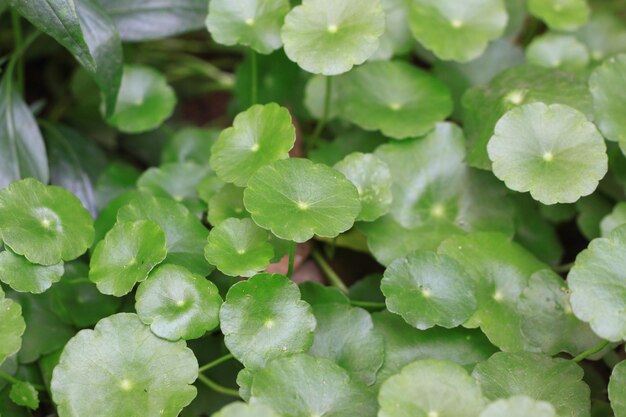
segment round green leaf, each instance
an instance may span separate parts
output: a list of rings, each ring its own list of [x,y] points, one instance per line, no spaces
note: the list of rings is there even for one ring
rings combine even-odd
[[[18,255],[8,249],[0,253],[0,280],[16,291],[37,294],[42,293],[49,289],[52,285],[60,280],[64,271],[63,262],[53,265],[46,266],[31,263],[25,257]]]
[[[534,103],[515,108],[504,115],[496,125],[494,135],[489,142],[488,147],[489,156],[493,163],[494,174],[506,183],[508,188],[521,192],[529,191],[533,198],[545,204],[570,203],[577,201],[580,197],[592,194],[608,170],[608,158],[603,137],[599,133],[594,124],[588,121],[584,114],[570,107],[557,104],[548,106],[542,103]]]
[[[164,233],[156,223],[148,220],[142,220],[134,222],[119,222],[110,230],[102,241],[95,248],[90,263],[89,279],[97,285],[99,292],[120,297],[131,292],[137,282],[144,281],[151,270],[165,259],[167,253],[166,248],[166,238]]]
[[[167,257],[165,262],[182,266],[196,274],[204,276],[208,275],[212,270],[211,266],[205,260],[203,250],[209,231],[202,225],[198,218],[191,214],[186,207],[170,199],[156,197],[149,195],[139,195],[117,212],[117,222],[132,222],[142,220],[149,220],[157,224],[165,234],[167,242]]]
[[[289,12],[290,4],[288,0],[212,0],[209,4],[209,13],[205,23],[215,42],[229,46],[239,44],[250,47],[259,53],[268,54],[282,46],[280,32],[285,16]]]
[[[435,359],[451,361],[469,370],[473,369],[474,365],[487,359],[497,350],[487,339],[480,330],[462,328],[448,329],[437,327],[424,331],[416,329],[407,324],[400,316],[384,311],[384,312],[372,314],[375,330],[383,335],[385,344],[385,358],[383,366],[377,376],[377,385],[398,372],[408,364],[417,360],[428,359]]]
[[[574,266],[568,275],[568,283],[572,292],[571,301],[573,311],[578,318],[590,324],[595,333],[602,338],[617,342],[626,339],[626,269],[623,264],[623,254],[626,249],[626,226],[621,226],[616,229],[606,238],[599,238],[592,240],[587,249],[579,253]]]
[[[22,406],[35,410],[39,408],[39,397],[38,392],[33,386],[33,385],[27,382],[20,381],[13,384],[11,387],[9,395],[10,399],[16,404]]]
[[[505,32],[508,17],[504,2],[500,0],[466,0],[462,2],[455,0],[412,0],[409,4],[409,24],[415,38],[425,47],[430,50],[440,59],[467,62],[479,57],[486,49],[489,42],[500,37]]]
[[[101,319],[109,316],[117,312],[122,303],[122,299],[102,294],[93,283],[88,280],[89,266],[81,262],[72,262],[64,265],[65,272],[60,281],[46,292],[51,295],[51,309],[63,321],[79,328],[92,327]]]
[[[330,359],[349,372],[353,378],[371,386],[376,380],[376,375],[383,362],[384,356],[384,344],[382,336],[374,330],[372,321],[368,312],[359,308],[354,308],[347,304],[335,303],[327,303],[312,307],[317,323],[313,344],[308,353],[314,356]]]
[[[2,340],[2,344],[0,344],[0,365],[9,357],[20,350],[22,343],[22,336],[26,328],[26,324],[22,315],[22,309],[20,305],[11,299],[6,299],[4,293],[0,287],[0,340]]]
[[[124,313],[111,316],[100,321],[93,330],[82,330],[68,342],[63,351],[58,365],[54,370],[51,385],[52,397],[57,406],[59,417],[80,417],[87,416],[110,417],[137,417],[152,416],[175,417],[196,397],[196,389],[191,385],[198,377],[198,363],[192,351],[182,342],[171,342],[158,338],[133,314]]]
[[[626,121],[624,117],[626,113],[626,53],[607,60],[593,71],[589,81],[589,88],[593,96],[596,122],[599,128],[607,139],[622,143],[626,142]]]
[[[549,357],[531,353],[520,353],[516,354],[500,352],[495,354],[485,362],[478,364],[474,370],[473,375],[480,385],[485,397],[492,401],[508,398],[515,395],[523,395],[535,400],[548,402],[554,407],[558,416],[575,417],[590,417],[590,389],[582,380],[584,372],[577,364],[569,360]]]
[[[266,268],[274,256],[273,247],[269,241],[269,233],[255,225],[252,220],[231,218],[222,222],[210,231],[207,244],[205,248],[205,256],[209,263],[213,264],[222,272],[227,275],[249,277]]]
[[[515,351],[536,349],[522,335],[520,325],[522,318],[518,308],[518,300],[523,290],[527,287],[529,277],[535,272],[548,267],[518,244],[510,241],[506,236],[498,233],[475,233],[469,235],[452,237],[441,244],[438,252],[456,260],[470,276],[474,284],[478,308],[475,314],[471,319],[474,324],[480,327],[490,341],[504,351]]]
[[[194,162],[201,165],[205,165],[210,159],[211,153],[211,149],[220,132],[218,129],[185,128],[177,132],[166,144],[161,154],[161,164],[173,163]]]
[[[543,401],[537,401],[525,396],[514,396],[507,399],[503,399],[495,401],[487,406],[480,415],[480,417],[558,417],[554,408],[551,404]]]
[[[418,251],[393,262],[385,271],[381,286],[388,310],[402,316],[406,322],[419,329],[424,330],[438,325],[447,328],[457,327],[469,319],[477,309],[477,303],[471,278],[455,260],[447,256],[425,251]]]
[[[219,311],[222,301],[217,288],[214,284],[203,277],[192,273],[182,267],[175,265],[163,265],[150,274],[150,278],[139,286],[135,297],[136,301],[135,307],[140,320],[150,326],[153,333],[162,338],[174,341],[181,339],[189,340],[198,338],[219,325]]]
[[[209,222],[212,226],[217,226],[222,222],[230,218],[249,218],[250,216],[244,205],[243,199],[244,193],[244,189],[230,184],[226,184],[210,198],[208,202],[208,213],[207,217]]]
[[[605,216],[600,223],[601,237],[608,237],[613,230],[622,225],[626,223],[626,202],[619,202],[613,209],[611,213]]]
[[[626,26],[617,14],[608,10],[598,10],[592,14],[588,24],[578,29],[576,36],[589,48],[592,57],[594,61],[601,61],[607,57],[626,51]]]
[[[407,3],[403,0],[382,0],[382,4],[385,12],[386,20],[385,31],[380,40],[380,45],[376,52],[370,58],[370,60],[389,60],[395,55],[399,55],[408,53],[414,45],[413,37],[410,31],[407,16]]]
[[[306,281],[299,285],[301,293],[301,298],[314,307],[323,304],[331,304],[336,303],[349,305],[349,299],[345,294],[336,288],[326,286],[310,281]]]
[[[354,185],[347,180],[343,174],[325,165],[315,164],[308,160],[294,158],[278,161],[262,168],[252,177],[244,194],[244,205],[258,226],[271,230],[276,237],[301,243],[310,239],[315,235],[332,238],[350,229],[361,210],[358,191]]]
[[[570,31],[575,29],[585,24],[589,18],[590,10],[586,0],[528,0],[528,9],[531,14],[544,21],[550,28],[555,30]]]
[[[255,105],[236,117],[231,128],[224,129],[212,149],[211,166],[222,180],[240,186],[245,186],[253,174],[260,168],[277,160],[288,158],[289,153],[295,142],[295,128],[288,110],[274,103],[264,105]]]
[[[0,232],[3,242],[16,253],[25,257],[31,262],[43,265],[54,265],[60,262],[72,260],[83,254],[90,246],[94,238],[93,217],[83,206],[79,199],[63,188],[55,186],[46,186],[34,179],[24,179],[13,183],[0,191]]]
[[[297,354],[274,360],[266,367],[255,374],[252,385],[252,393],[251,404],[260,403],[268,405],[282,415],[293,417],[325,416],[330,417],[375,417],[377,408],[375,397],[363,384],[351,379],[347,371],[327,359],[314,357],[304,354]]]
[[[205,209],[204,204],[201,203],[197,192],[197,188],[200,182],[211,174],[211,170],[205,160],[205,165],[201,165],[191,162],[165,164],[157,168],[156,167],[150,168],[141,175],[137,182],[137,186],[140,191],[160,197],[170,198],[185,205],[194,213],[202,213]]]
[[[608,385],[608,394],[615,417],[622,417],[626,416],[626,361],[622,361],[618,365],[614,367]]]
[[[358,190],[362,208],[356,220],[367,221],[371,221],[375,220],[388,212],[390,208],[392,200],[392,178],[387,164],[374,155],[356,152],[349,155],[333,167],[345,175],[347,179],[351,181]]]
[[[260,368],[274,358],[293,353],[305,352],[311,346],[316,322],[309,305],[300,299],[300,293],[297,285],[284,276],[276,274],[259,274],[246,281],[240,282],[232,286],[220,311],[221,329],[225,337],[225,343],[231,353],[247,367],[252,370]]]
[[[484,402],[480,388],[463,367],[452,362],[433,359],[429,359],[414,362],[404,367],[400,373],[387,379],[382,385],[378,397],[381,408],[378,417],[475,417],[484,408]]]
[[[287,56],[305,70],[316,74],[335,75],[347,72],[355,65],[360,65],[376,52],[379,46],[379,40],[385,29],[385,14],[380,0],[344,0],[340,2],[333,0],[304,0],[302,4],[293,8],[286,17],[282,32],[282,38]]]
[[[107,120],[113,126],[124,133],[139,133],[149,131],[157,128],[172,115],[177,101],[174,90],[168,85],[164,76],[153,68],[140,65],[126,65],[114,112]]]
[[[590,61],[589,53],[586,46],[579,41],[574,36],[555,33],[548,33],[535,38],[529,45],[526,50],[527,61],[532,64],[550,68],[555,68],[564,67],[573,69],[586,67]]]
[[[342,117],[367,130],[380,130],[384,135],[397,139],[419,136],[427,133],[435,127],[436,123],[444,120],[452,113],[453,105],[450,93],[445,84],[430,74],[404,62],[396,61],[394,62],[377,62],[367,63],[342,77],[338,103]]]
[[[218,412],[211,415],[211,417],[281,417],[268,406],[261,404],[249,404],[237,402],[238,403],[232,403],[224,407]]]

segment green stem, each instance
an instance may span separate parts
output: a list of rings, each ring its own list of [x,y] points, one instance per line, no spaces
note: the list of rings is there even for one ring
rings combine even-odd
[[[383,302],[374,302],[364,301],[354,300],[350,299],[350,304],[356,307],[361,307],[361,308],[377,310],[386,308],[386,304]]]
[[[295,260],[296,246],[296,242],[291,242],[289,250],[289,260],[287,276],[290,278],[292,277],[294,269]]]
[[[213,368],[225,362],[234,358],[232,354],[229,353],[211,362],[206,364],[203,366],[199,368],[199,372],[201,373]]]
[[[251,69],[251,104],[254,105],[258,103],[258,61],[257,54],[252,48],[250,53]]]
[[[330,112],[332,93],[332,77],[327,76],[325,86],[325,95],[324,106],[322,116],[317,125],[312,135],[311,144],[311,149],[315,144],[315,143],[320,136],[329,118]]]
[[[601,351],[606,347],[608,346],[610,342],[608,341],[602,341],[602,342],[598,344],[598,345],[583,352],[579,355],[573,358],[574,363],[575,362],[580,362],[589,357]]]
[[[24,382],[2,371],[0,371],[0,379],[3,379],[12,384],[13,384]],[[42,386],[37,384],[30,383],[34,388],[40,391],[44,391],[45,387]]]
[[[239,392],[237,390],[228,388],[221,385],[215,382],[209,378],[201,374],[199,374],[198,378],[201,382],[214,391],[220,393],[224,395],[240,398]]]
[[[569,263],[561,265],[554,267],[555,272],[560,273],[564,273],[569,272],[570,269],[574,266],[574,262],[570,262],[572,263]]]
[[[313,257],[320,267],[332,285],[337,288],[345,294],[349,292],[348,288],[328,263],[322,254],[319,251],[315,250],[311,253]]]
[[[22,29],[20,16],[16,11],[12,9],[11,14],[12,26],[14,38],[14,49],[18,51],[22,50],[24,42]],[[23,93],[24,87],[24,64],[23,60],[18,58],[16,65],[17,67],[17,77],[16,82],[20,93]]]

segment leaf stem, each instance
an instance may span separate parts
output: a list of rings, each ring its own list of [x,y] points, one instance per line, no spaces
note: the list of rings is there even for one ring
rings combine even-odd
[[[296,242],[292,241],[290,245],[289,252],[289,259],[287,277],[291,278],[293,274],[295,261],[296,246]]]
[[[0,379],[3,379],[12,384],[15,384],[24,382],[2,371],[0,371]],[[36,390],[40,391],[44,391],[46,387],[40,386],[42,385],[34,384],[29,382]]]
[[[221,357],[214,360],[214,361],[210,362],[199,368],[199,372],[201,373],[213,368],[225,362],[234,358],[234,356],[233,355],[229,353]]]
[[[258,62],[257,53],[252,49],[250,49],[251,81],[251,104],[254,105],[258,103]]]
[[[207,377],[199,373],[198,379],[209,388],[216,392],[229,396],[240,398],[239,392],[237,390],[228,388],[223,386],[219,384]]]
[[[332,93],[332,82],[333,78],[327,75],[325,86],[325,95],[323,111],[322,116],[318,122],[314,131],[312,135],[311,140],[310,147],[312,148],[317,140],[320,136],[329,118],[330,112]]]
[[[21,51],[24,43],[23,34],[20,16],[15,9],[11,9],[11,15],[12,27],[14,39],[14,47],[15,51]],[[16,65],[17,67],[17,84],[20,94],[22,94],[24,89],[24,63],[22,59],[18,58]]]
[[[360,307],[366,309],[370,309],[377,310],[386,308],[386,304],[383,302],[378,302],[362,301],[350,299],[350,304],[356,307]]]
[[[570,269],[574,266],[574,262],[570,262],[572,263],[569,263],[561,265],[554,267],[555,272],[560,273],[564,273],[569,272]]]
[[[600,343],[594,347],[591,348],[583,352],[579,355],[573,358],[574,363],[575,362],[580,362],[593,355],[601,351],[606,347],[608,346],[610,342],[605,340]]]
[[[328,263],[324,257],[317,249],[312,252],[313,257],[320,267],[332,285],[338,289],[345,294],[349,292],[348,288],[336,272],[332,268]]]

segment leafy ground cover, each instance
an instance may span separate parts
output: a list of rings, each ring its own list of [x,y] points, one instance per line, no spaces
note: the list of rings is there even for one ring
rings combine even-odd
[[[0,417],[626,417],[626,2],[615,0],[0,0]]]

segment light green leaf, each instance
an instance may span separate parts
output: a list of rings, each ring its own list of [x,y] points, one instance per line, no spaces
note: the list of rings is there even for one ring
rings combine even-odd
[[[377,408],[374,395],[362,384],[350,378],[349,373],[331,361],[323,358],[317,358],[304,354],[298,354],[274,360],[266,367],[255,374],[253,379],[251,404],[259,403],[269,405],[280,414],[291,417],[307,417],[316,416],[339,417],[375,417]]]
[[[385,214],[389,211],[392,201],[392,180],[390,171],[387,164],[374,155],[356,152],[349,155],[333,167],[345,175],[356,187],[359,193],[362,209],[356,220],[365,221],[373,221]]]
[[[410,0],[409,5],[409,22],[411,30],[416,39],[425,47],[430,50],[440,59],[467,62],[479,57],[485,50],[489,42],[500,37],[505,32],[508,17],[504,2],[500,0],[468,0],[461,2],[454,0]]]
[[[282,32],[282,38],[287,56],[305,70],[313,73],[327,75],[336,75],[347,72],[355,65],[360,65],[376,52],[379,46],[379,39],[385,31],[385,14],[380,0],[344,0],[340,2],[333,0],[304,0],[302,4],[293,8],[286,17]]]
[[[37,390],[30,383],[19,381],[21,382],[14,383],[11,387],[9,395],[10,399],[17,405],[22,406],[35,410],[39,408],[39,396]]]
[[[621,226],[616,229],[606,238],[599,238],[592,240],[587,249],[579,253],[574,266],[568,275],[568,282],[572,292],[571,301],[573,311],[578,318],[590,324],[595,333],[602,338],[617,342],[626,339],[626,270],[623,265],[623,258],[621,254],[626,250],[626,226]]]
[[[192,352],[182,341],[176,343],[163,340],[152,334],[148,327],[143,324],[135,314],[116,314],[100,321],[93,330],[82,330],[68,342],[54,371],[51,386],[52,397],[57,406],[60,417],[80,417],[88,415],[103,417],[136,417],[148,415],[174,417],[196,397],[196,389],[191,385],[198,376],[198,363]],[[85,369],[91,370],[85,374]]]
[[[42,293],[49,289],[52,285],[60,280],[64,270],[62,261],[57,264],[47,266],[31,263],[25,257],[18,255],[8,249],[0,253],[0,280],[16,291],[23,292],[29,292],[35,294]]]
[[[372,317],[376,331],[383,335],[385,343],[385,358],[383,366],[377,375],[377,385],[398,372],[408,364],[417,360],[426,359],[435,359],[451,361],[471,370],[478,363],[486,360],[497,350],[479,330],[472,330],[463,328],[447,329],[437,327],[424,331],[416,329],[407,324],[401,317],[388,312],[374,313]]]
[[[575,363],[568,360],[529,353],[520,353],[516,354],[500,352],[495,354],[487,361],[477,365],[473,373],[474,378],[478,381],[486,398],[492,401],[509,398],[514,395],[523,395],[535,400],[548,402],[554,407],[558,416],[563,417],[590,417],[590,390],[586,383],[582,381],[584,371]]]
[[[615,413],[615,417],[622,417],[626,416],[626,361],[622,361],[613,368],[608,387],[608,394],[613,412]]]
[[[485,169],[491,169],[491,163],[487,151],[487,145],[494,132],[494,127],[504,114],[518,106],[538,102],[548,105],[557,103],[566,105],[578,110],[586,115],[590,121],[593,117],[593,105],[592,98],[587,85],[587,78],[558,70],[529,65],[520,65],[505,71],[494,79],[487,85],[474,87],[467,91],[462,99],[463,111],[463,124],[468,140],[468,162],[470,166]]]
[[[567,352],[575,356],[598,345],[601,341],[591,330],[587,324],[580,321],[574,316],[570,303],[570,292],[566,284],[560,276],[550,270],[542,270],[535,273],[530,277],[528,285],[523,291],[519,300],[518,309],[523,318],[520,325],[522,334],[531,344],[540,348],[543,353],[550,355],[555,355],[561,352]]]
[[[339,303],[325,303],[314,306],[313,310],[317,324],[313,344],[308,352],[310,355],[329,359],[348,371],[353,378],[367,385],[372,385],[376,380],[376,375],[384,360],[384,342],[382,336],[374,330],[371,318],[368,312],[360,308],[354,308],[347,304]]]
[[[140,320],[150,326],[153,333],[162,338],[174,341],[181,339],[189,340],[201,337],[208,331],[215,329],[219,323],[219,309],[222,303],[217,287],[210,281],[201,276],[193,274],[184,268],[176,265],[163,265],[151,273],[149,279],[140,285],[137,290],[135,307]]]
[[[381,288],[386,298],[386,304],[389,311],[401,315],[407,323],[419,329],[424,330],[436,326],[451,328],[461,325],[473,315],[477,308],[477,303],[472,279],[455,260],[447,256],[425,251],[417,251],[405,257],[397,259],[386,270],[381,284]]]
[[[90,263],[89,279],[97,285],[99,292],[120,297],[132,291],[136,283],[143,281],[147,278],[150,271],[165,259],[167,253],[166,248],[166,237],[163,231],[156,223],[148,220],[142,220],[134,222],[118,222],[107,234],[104,239],[95,248]]]
[[[5,298],[5,294],[0,287],[0,338],[3,342],[0,346],[0,365],[4,363],[7,358],[20,350],[22,343],[22,336],[26,327],[24,319],[22,316],[22,309],[20,305],[12,300]]]
[[[593,13],[588,23],[579,29],[576,33],[577,38],[587,46],[594,61],[601,61],[608,57],[622,52],[626,52],[626,24],[614,13],[606,11],[599,11]]]
[[[168,85],[164,76],[155,69],[140,65],[125,65],[124,73],[114,112],[107,119],[110,124],[125,133],[139,133],[154,130],[172,115],[177,101],[174,90]]]
[[[525,340],[520,329],[520,315],[517,304],[522,291],[527,287],[530,276],[537,271],[548,267],[519,245],[510,241],[506,236],[496,233],[478,233],[465,236],[455,236],[445,241],[439,248],[439,253],[454,258],[465,270],[474,282],[478,307],[472,321],[479,325],[490,341],[504,351],[516,351],[536,349]]]
[[[382,4],[384,9],[386,18],[385,31],[379,40],[380,44],[378,49],[369,59],[370,61],[375,60],[389,60],[395,55],[405,54],[409,52],[414,45],[413,37],[410,31],[407,17],[408,11],[407,3],[403,0],[382,0]]]
[[[626,223],[626,202],[621,202],[615,205],[611,213],[605,216],[600,223],[601,237],[608,237],[613,230],[622,225]]]
[[[46,186],[34,179],[29,178],[15,182],[0,190],[0,232],[3,242],[16,253],[25,256],[30,262],[46,265],[58,264],[61,260],[66,261],[72,260],[83,254],[90,246],[94,238],[93,218],[76,197],[63,188],[56,186]]]
[[[230,218],[249,218],[250,214],[246,210],[243,199],[244,193],[244,189],[230,184],[225,184],[208,200],[208,213],[207,217],[209,222],[212,226],[217,226],[222,222]]]
[[[281,417],[271,408],[262,404],[249,404],[236,402],[238,403],[232,403],[224,407],[218,412],[211,415],[211,417]]]
[[[315,235],[332,238],[350,229],[361,210],[358,191],[354,185],[347,180],[343,174],[327,166],[313,163],[305,159],[289,159],[276,162],[260,169],[250,180],[244,194],[244,205],[258,226],[271,230],[273,234],[280,238],[301,243],[310,239]]]
[[[440,81],[428,73],[404,62],[397,61],[393,62],[376,62],[368,63],[346,74],[341,80],[338,104],[341,117],[367,130],[380,130],[384,135],[397,139],[419,136],[427,133],[435,127],[436,123],[445,120],[452,112],[453,103],[448,88]]]
[[[208,262],[214,265],[222,272],[227,275],[249,277],[266,268],[274,256],[274,251],[269,239],[269,233],[255,225],[251,219],[239,219],[231,218],[222,222],[211,230],[208,239],[208,243],[205,247],[205,256]]]
[[[97,286],[88,280],[89,268],[87,264],[80,262],[72,262],[64,265],[65,272],[60,281],[47,291],[50,296],[50,307],[55,314],[65,322],[79,328],[92,327],[101,319],[117,312],[122,303],[121,299],[105,295],[98,291]]]
[[[201,181],[206,178],[211,174],[211,170],[205,160],[205,165],[199,165],[193,162],[175,163],[169,163],[157,168],[153,167],[145,171],[137,181],[138,190],[160,197],[170,198],[185,205],[194,213],[202,213],[205,209],[204,204],[201,203],[197,192],[197,188]]]
[[[544,21],[550,28],[555,30],[570,31],[575,29],[587,23],[590,13],[590,8],[586,0],[528,0],[528,9],[531,14]]]
[[[589,88],[593,96],[596,122],[599,128],[608,140],[618,141],[622,147],[626,141],[626,122],[624,118],[626,111],[626,54],[621,54],[616,57],[610,58],[594,70],[589,79]]]
[[[17,87],[14,83],[11,72],[7,72],[0,81],[0,167],[0,188],[4,188],[14,181],[22,178],[33,177],[45,183],[49,181],[49,173],[48,162],[44,141],[36,121],[30,109],[20,95]]]
[[[387,379],[382,385],[378,397],[381,408],[378,417],[475,417],[484,408],[484,402],[480,388],[463,367],[452,362],[433,359],[427,359],[414,362],[404,367],[400,373]]]
[[[585,115],[570,107],[558,104],[548,106],[542,103],[533,103],[509,111],[497,123],[494,134],[488,145],[489,156],[493,163],[494,174],[504,182],[512,190],[522,192],[530,191],[531,197],[545,204],[572,203],[582,197],[593,193],[608,170],[608,158],[604,141],[594,125],[586,119]]]
[[[245,186],[256,171],[263,167],[277,160],[288,158],[296,139],[295,130],[289,111],[285,108],[273,103],[266,105],[256,105],[237,115],[233,123],[233,127],[226,129],[222,132],[212,149],[211,166],[222,180],[240,186]]]
[[[261,368],[272,359],[293,353],[304,352],[310,348],[313,341],[313,333],[316,323],[309,304],[301,300],[297,285],[284,276],[276,274],[259,274],[246,281],[240,282],[232,286],[220,311],[221,329],[225,336],[225,343],[231,353],[249,369],[254,370]]]
[[[95,238],[90,250],[91,253],[95,247],[105,236],[108,231],[111,230],[116,223],[118,210],[131,202],[142,194],[135,190],[130,190],[123,193],[111,200],[100,212],[94,223],[95,234]]]
[[[210,159],[211,153],[211,149],[217,138],[220,132],[219,130],[210,128],[206,129],[194,128],[185,128],[175,133],[165,145],[161,154],[161,164],[171,163],[194,162],[200,165],[206,165]]]
[[[555,33],[548,33],[535,38],[529,45],[526,50],[526,55],[529,63],[540,66],[551,68],[557,68],[562,67],[575,69],[578,68],[585,68],[588,64],[590,59],[588,50],[586,46],[577,40],[574,36]]]
[[[304,104],[310,115],[319,120],[323,117],[325,109],[326,99],[326,95],[327,77],[320,75],[313,75],[308,79],[305,89]],[[329,105],[328,108],[327,120],[334,120],[339,114],[339,110],[338,102],[341,82],[343,81],[344,77],[334,77],[331,81]],[[312,158],[315,162],[320,162]]]
[[[521,395],[495,401],[487,406],[480,415],[480,417],[527,417],[531,416],[536,417],[558,417],[554,408],[550,403],[543,401],[537,401],[522,395]]]
[[[177,35],[190,31],[199,29],[204,26],[204,20],[207,10],[207,0],[99,0],[99,2],[113,20],[120,33],[121,37],[124,41],[143,41],[160,39]]]
[[[206,276],[213,270],[204,258],[203,249],[208,235],[208,231],[197,218],[192,215],[187,208],[173,200],[146,195],[139,195],[118,211],[117,218],[118,222],[132,222],[142,220],[149,220],[157,224],[165,233],[167,241],[167,257],[165,262],[182,266],[199,275]]]
[[[104,94],[107,115],[112,114],[120,88],[123,62],[122,49],[119,34],[111,19],[98,3],[92,0],[50,0],[43,2],[27,2],[16,0],[10,0],[9,4],[36,27],[53,38],[67,49],[94,79]]]
[[[240,44],[249,47],[262,54],[268,54],[282,46],[280,32],[284,19],[290,8],[289,0],[212,0],[209,4],[209,13],[205,23],[215,42],[229,46]]]

